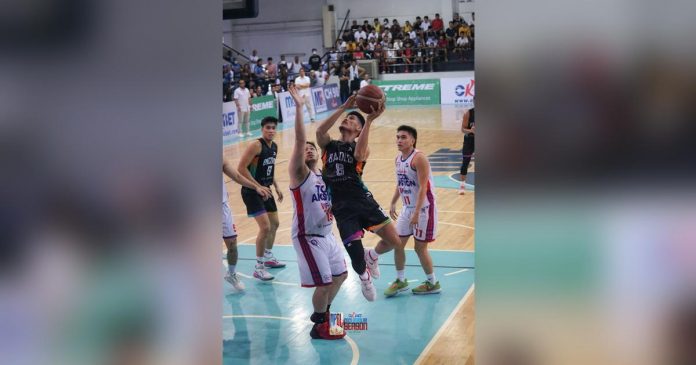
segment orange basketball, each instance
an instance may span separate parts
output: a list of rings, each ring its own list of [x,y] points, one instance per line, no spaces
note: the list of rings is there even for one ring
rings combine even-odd
[[[376,111],[379,107],[380,103],[385,102],[385,96],[381,88],[375,85],[370,84],[364,87],[360,88],[357,94],[356,101],[357,107],[363,112],[368,114],[372,112],[371,107],[373,107]]]

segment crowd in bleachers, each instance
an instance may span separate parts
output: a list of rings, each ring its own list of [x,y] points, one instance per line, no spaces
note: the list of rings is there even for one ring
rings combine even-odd
[[[475,27],[472,21],[467,23],[457,13],[445,27],[445,22],[438,14],[431,20],[428,16],[416,17],[414,21],[406,20],[402,25],[399,20],[384,18],[381,23],[378,18],[363,21],[361,25],[354,19],[337,40],[335,46],[322,56],[314,49],[306,62],[299,56],[294,56],[292,60],[286,60],[283,54],[277,62],[271,57],[262,58],[254,49],[251,55],[237,56],[229,50],[225,57],[230,63],[223,65],[223,101],[232,101],[234,89],[238,86],[240,80],[244,80],[252,98],[270,94],[275,95],[286,90],[299,74],[300,69],[304,69],[311,82],[311,86],[324,85],[332,74],[337,76],[341,87],[341,96],[344,100],[367,80],[366,72],[353,61],[362,60],[377,60],[379,73],[416,72],[435,71],[434,64],[450,61],[469,61],[475,44]],[[475,16],[472,12],[472,20]]]

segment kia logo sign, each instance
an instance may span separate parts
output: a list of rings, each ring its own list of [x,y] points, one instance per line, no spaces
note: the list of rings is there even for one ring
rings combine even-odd
[[[466,85],[457,85],[455,88],[455,93],[457,97],[467,96],[474,97],[474,95],[473,90],[475,85],[475,81],[473,79]]]

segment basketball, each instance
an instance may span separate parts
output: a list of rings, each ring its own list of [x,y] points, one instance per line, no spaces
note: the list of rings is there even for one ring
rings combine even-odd
[[[358,90],[356,102],[358,108],[363,112],[368,114],[372,112],[371,106],[376,110],[378,109],[380,103],[385,102],[385,96],[382,90],[378,86],[374,85],[368,85]]]

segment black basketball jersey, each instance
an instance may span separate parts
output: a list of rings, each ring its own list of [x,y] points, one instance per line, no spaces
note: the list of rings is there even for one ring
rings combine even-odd
[[[259,155],[255,156],[251,162],[247,167],[251,174],[258,183],[263,186],[271,186],[274,178],[274,169],[277,152],[277,145],[275,142],[271,142],[271,146],[269,147],[262,137],[257,140],[261,143],[262,149]],[[245,187],[242,189],[251,190]]]
[[[322,155],[323,167],[322,173],[323,179],[331,194],[333,202],[357,196],[363,196],[368,191],[361,178],[366,161],[357,161],[354,156],[356,146],[356,142],[349,143],[336,140],[331,140],[326,146]]]
[[[467,129],[471,129],[475,124],[475,112],[474,108],[473,108],[469,110],[469,117]]]

